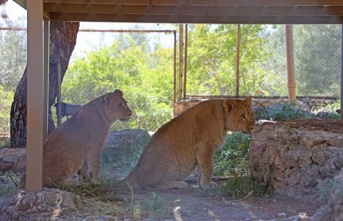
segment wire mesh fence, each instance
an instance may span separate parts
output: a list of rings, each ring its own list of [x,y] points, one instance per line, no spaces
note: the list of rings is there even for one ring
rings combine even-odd
[[[102,94],[120,88],[124,94],[135,114],[128,124],[115,123],[113,129],[136,128],[154,131],[173,117],[174,99],[174,72],[178,67],[179,58],[175,48],[173,33],[177,32],[176,26],[167,26],[171,32],[153,33],[125,31],[118,33],[107,31],[99,32],[93,31],[79,32],[77,45],[74,50],[68,70],[62,85],[62,101],[71,104],[84,104]],[[240,25],[241,31],[239,39],[236,25],[194,25],[189,28],[188,37],[186,94],[235,96],[237,65],[240,61],[239,72],[239,95],[243,96],[248,95],[265,97],[272,96],[287,96],[287,70],[285,25]],[[339,97],[340,93],[341,25],[293,25],[295,71],[296,77],[296,90],[298,96],[330,96]],[[26,54],[26,35],[24,30],[8,30],[5,22],[0,22],[1,28],[0,33],[1,47],[0,60],[0,91],[1,95],[0,106],[0,132],[9,131],[9,117],[10,107],[16,86],[25,68]],[[5,79],[13,79],[12,84],[6,83]],[[240,46],[237,60],[238,40]]]

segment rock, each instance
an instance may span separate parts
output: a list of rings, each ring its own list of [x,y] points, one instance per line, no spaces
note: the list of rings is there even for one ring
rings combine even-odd
[[[322,139],[321,132],[317,131],[301,131],[301,133],[299,133],[300,140],[301,144],[305,146],[307,148],[311,148],[317,145],[321,144],[325,142],[324,138],[323,137]]]
[[[327,160],[324,152],[325,146],[321,146],[319,145],[313,148],[312,158],[313,162],[314,162],[322,166],[325,165],[326,161]]]
[[[328,220],[339,221],[343,220],[343,169],[341,169],[339,175],[334,178],[333,182],[333,186],[331,190],[331,195],[328,204],[319,208],[316,213],[311,220],[314,221],[326,221]]]
[[[106,161],[110,158],[114,158],[120,154],[129,154],[133,152],[138,148],[143,149],[150,138],[151,137],[148,132],[143,130],[137,129],[132,129],[134,130],[112,131],[108,134],[108,136],[105,145],[104,144],[103,157]]]
[[[1,172],[11,171],[15,173],[21,173],[25,171],[26,161],[26,149],[20,148],[1,148],[0,151],[0,174],[1,176]]]
[[[9,197],[3,205],[1,209],[2,213],[2,220],[49,220],[53,217],[58,217],[64,213],[72,211],[77,210],[76,206],[74,202],[75,195],[71,193],[55,189],[49,189],[45,188],[42,192],[37,193],[21,191],[16,195]]]
[[[282,212],[281,212],[277,214],[277,217],[280,218],[284,218],[288,215],[286,213]]]
[[[343,137],[341,136],[337,137],[333,137],[329,139],[327,140],[329,141],[327,141],[329,145],[339,147],[343,147]]]

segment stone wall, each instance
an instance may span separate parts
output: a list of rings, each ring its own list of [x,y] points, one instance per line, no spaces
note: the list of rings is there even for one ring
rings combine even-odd
[[[307,120],[309,121],[301,121],[267,122],[256,126],[252,134],[250,145],[250,149],[248,154],[250,171],[253,178],[260,182],[269,182],[276,193],[283,194],[294,198],[319,201],[325,196],[325,192],[332,184],[334,177],[338,175],[340,170],[343,166],[343,132],[342,134],[343,123],[339,121]]]
[[[301,99],[297,99],[297,105],[302,109],[310,111],[311,110],[315,107],[317,106],[321,106],[326,107],[324,106],[330,105],[336,102],[336,101],[332,99],[328,99],[322,98],[324,99],[316,98],[305,98]],[[178,115],[196,104],[206,100],[208,99],[194,98],[190,98],[192,99],[186,99],[178,101],[174,104],[174,115]],[[253,98],[253,106],[256,107],[265,107],[270,106],[281,103],[287,103],[289,102],[288,98]]]

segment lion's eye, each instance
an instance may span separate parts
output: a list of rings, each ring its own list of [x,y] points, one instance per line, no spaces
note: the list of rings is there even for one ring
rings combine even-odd
[[[245,115],[244,114],[242,115],[241,116],[242,119],[246,119]]]

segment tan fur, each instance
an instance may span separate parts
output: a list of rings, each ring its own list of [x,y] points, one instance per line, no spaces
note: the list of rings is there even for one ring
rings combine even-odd
[[[91,101],[85,105],[73,116],[53,131],[45,142],[43,150],[43,186],[50,186],[58,183],[66,185],[70,183],[70,178],[80,172],[83,177],[90,180],[93,183],[98,183],[98,176],[100,168],[100,159],[103,146],[108,134],[111,124],[116,120],[127,121],[133,113],[128,106],[126,101],[123,97],[123,93],[117,89],[113,93],[109,93],[99,97]],[[25,175],[22,180],[22,187],[25,187]]]
[[[215,189],[217,184],[211,181],[212,175],[212,167],[213,155],[216,149],[223,145],[228,130],[233,131],[241,131],[249,133],[254,126],[254,120],[252,108],[252,99],[250,97],[244,100],[236,100],[232,99],[220,100],[211,100],[205,101],[194,106],[161,127],[153,136],[147,145],[136,166],[133,170],[121,183],[126,183],[143,188],[172,189],[175,188],[185,188],[187,185],[183,180],[195,170],[196,166],[199,166],[200,174],[198,181],[201,188],[206,189]]]

